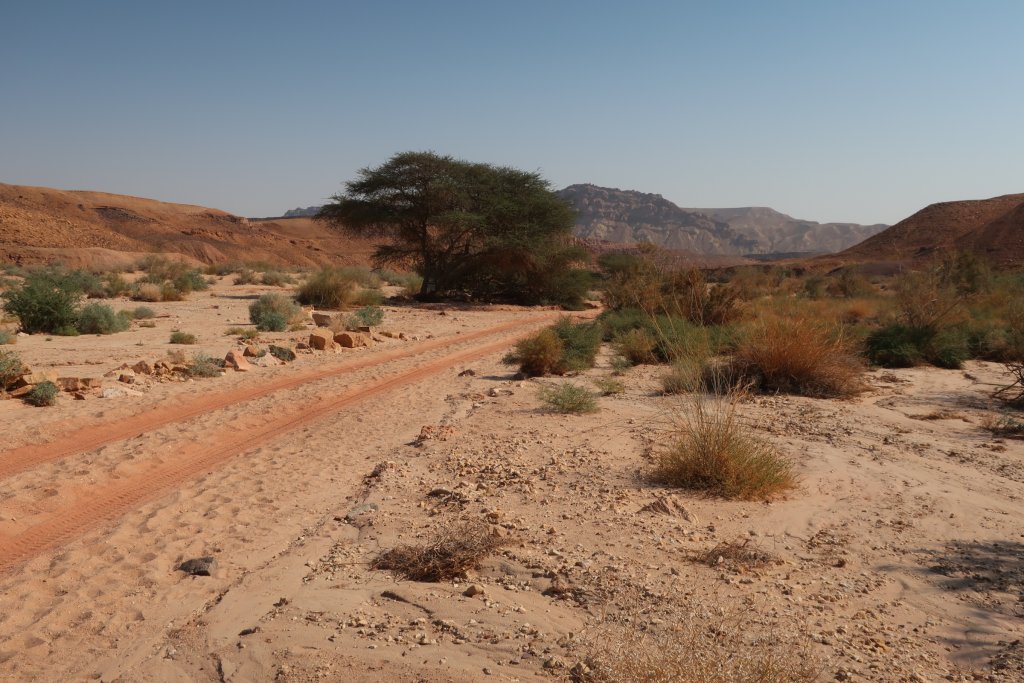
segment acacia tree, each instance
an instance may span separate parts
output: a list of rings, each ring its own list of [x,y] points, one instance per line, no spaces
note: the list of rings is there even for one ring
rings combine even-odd
[[[463,293],[482,298],[505,298],[531,303],[545,301],[563,302],[580,298],[584,284],[572,265],[582,257],[581,251],[570,245],[574,213],[539,174],[485,164],[468,162],[429,152],[406,152],[397,154],[380,167],[363,169],[315,217],[353,235],[387,237],[389,241],[378,246],[374,258],[380,264],[412,264],[423,277],[420,299]]]

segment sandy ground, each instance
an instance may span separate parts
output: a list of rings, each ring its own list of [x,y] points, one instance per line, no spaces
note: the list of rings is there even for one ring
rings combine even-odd
[[[637,367],[622,375],[626,393],[600,399],[600,413],[566,417],[541,411],[537,387],[569,379],[514,380],[499,359],[515,338],[553,314],[535,310],[389,310],[383,328],[406,332],[409,341],[387,340],[366,351],[301,355],[297,363],[191,382],[141,384],[123,398],[63,399],[53,410],[0,401],[5,439],[0,474],[0,678],[16,681],[470,681],[562,676],[584,656],[578,641],[603,620],[628,618],[635,627],[658,628],[711,607],[740,615],[742,629],[805,642],[822,669],[821,681],[1021,680],[1024,603],[1024,442],[994,439],[980,424],[991,413],[986,384],[999,380],[1000,366],[972,362],[966,372],[925,369],[871,372],[868,392],[850,402],[759,396],[741,406],[745,421],[797,461],[802,485],[786,499],[772,503],[726,502],[654,487],[643,477],[687,399],[659,396],[659,368]],[[223,329],[246,321],[247,298],[264,289],[220,286],[187,302],[152,306],[171,315],[157,326],[112,336],[20,340],[17,349],[32,366],[98,376],[122,363],[162,357],[171,327],[200,333],[202,349],[220,356],[235,344]],[[508,541],[469,581],[483,592],[467,598],[466,583],[416,584],[368,568],[374,555],[399,543],[420,541],[459,516],[485,517]],[[773,558],[757,568],[693,562],[693,555],[742,538]],[[186,577],[176,564],[201,555],[215,555],[219,564],[211,577]],[[416,440],[424,425],[448,425],[446,439]],[[606,354],[597,368],[571,380],[583,384],[610,373]]]

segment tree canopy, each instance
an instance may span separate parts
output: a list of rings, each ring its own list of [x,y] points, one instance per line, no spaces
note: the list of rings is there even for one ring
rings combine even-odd
[[[354,235],[387,237],[387,241],[379,245],[374,258],[381,264],[413,266],[423,277],[422,299],[463,294],[482,299],[504,299],[530,303],[578,304],[587,286],[583,274],[571,267],[584,256],[582,250],[572,246],[571,236],[575,218],[572,208],[557,196],[541,175],[512,168],[464,161],[430,152],[403,152],[376,168],[364,168],[315,217]]]

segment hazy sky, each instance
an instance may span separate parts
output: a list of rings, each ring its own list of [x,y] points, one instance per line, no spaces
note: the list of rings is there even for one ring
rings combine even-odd
[[[799,217],[825,221],[894,222],[932,202],[1024,191],[1024,1],[862,0],[651,2],[490,1],[236,2],[48,2],[5,2],[0,23],[0,182],[107,191],[217,207],[248,216],[278,215],[288,208],[320,203],[361,167],[379,164],[398,151],[429,149],[463,158],[538,170],[558,187],[581,182],[659,193],[685,207],[767,205]]]

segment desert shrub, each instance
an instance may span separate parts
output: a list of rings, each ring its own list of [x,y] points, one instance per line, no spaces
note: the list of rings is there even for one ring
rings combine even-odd
[[[687,359],[673,363],[670,369],[661,379],[663,393],[669,395],[688,393],[699,391],[701,387],[702,366]]]
[[[402,273],[387,269],[380,270],[380,277],[390,285],[397,286],[402,288],[401,295],[407,297],[413,297],[419,293],[422,288],[423,278],[419,275],[415,273]]]
[[[563,352],[561,362],[563,371],[580,371],[594,366],[595,360],[601,344],[601,328],[593,322],[573,323],[568,316],[561,318],[551,329],[558,335],[563,344]]]
[[[490,525],[481,519],[467,519],[448,523],[437,531],[425,544],[398,546],[382,553],[373,559],[370,565],[372,569],[391,571],[410,580],[426,582],[438,582],[464,578],[467,572],[479,568],[481,562],[504,544],[502,537],[492,533]]]
[[[190,280],[196,276],[187,275],[191,270],[201,277],[199,272],[194,270],[183,260],[173,260],[163,255],[150,255],[140,260],[139,269],[143,270],[146,274],[143,279],[148,282],[155,284],[161,284],[166,281],[174,281],[184,277]]]
[[[363,306],[378,306],[384,302],[384,297],[381,289],[367,289],[363,288],[356,291],[352,301],[352,305]]]
[[[158,302],[162,300],[162,293],[161,286],[153,283],[145,282],[137,282],[131,287],[130,298],[137,301],[152,302]]]
[[[105,298],[113,298],[125,295],[129,293],[131,289],[131,285],[123,276],[118,273],[107,273],[102,276],[102,296]]]
[[[8,330],[0,330],[0,345],[7,345],[16,343],[16,335],[12,332]]]
[[[585,672],[571,680],[582,683],[811,683],[820,679],[821,663],[812,656],[809,644],[801,640],[783,639],[777,634],[760,631],[754,626],[759,620],[753,615],[729,615],[725,619],[721,605],[683,610],[669,627],[640,627],[648,620],[642,616],[629,617],[618,624],[608,624],[586,636],[582,644]]]
[[[872,363],[885,367],[910,367],[926,363],[930,363],[939,367],[954,369],[961,367],[963,362],[971,357],[971,339],[962,327],[916,327],[893,322],[870,333],[865,341],[865,354]]]
[[[627,359],[634,365],[656,363],[660,360],[657,353],[658,341],[646,328],[636,328],[620,334],[613,339],[613,347],[618,354]]]
[[[602,396],[609,396],[625,393],[625,386],[621,381],[608,377],[601,377],[593,380],[594,385]]]
[[[665,485],[700,491],[725,498],[752,499],[769,499],[794,487],[797,481],[791,463],[769,444],[755,435],[737,417],[737,406],[742,394],[734,391],[726,396],[710,398],[695,393],[692,403],[673,433],[671,445],[659,454],[657,467],[652,474],[654,480]]]
[[[291,297],[278,293],[271,293],[263,295],[249,307],[250,319],[260,331],[285,331],[290,324],[302,315],[302,310]]]
[[[197,339],[196,335],[179,330],[175,330],[171,332],[169,343],[174,344],[189,345],[193,345],[197,343]]]
[[[250,341],[258,339],[260,335],[259,329],[237,326],[227,328],[225,334],[229,336],[238,336],[245,340]]]
[[[618,355],[611,357],[610,364],[614,375],[619,375],[623,374],[627,370],[634,366],[627,358]]]
[[[295,283],[294,278],[289,274],[274,270],[270,270],[263,273],[260,279],[261,284],[268,286],[274,286],[279,287]]]
[[[197,353],[193,357],[188,366],[188,375],[192,377],[207,378],[218,377],[223,369],[223,361],[220,361],[205,354]]]
[[[77,330],[83,334],[95,334],[106,335],[124,331],[130,328],[131,314],[126,311],[116,312],[109,305],[94,303],[83,307],[78,314],[76,325]]]
[[[356,291],[359,283],[354,274],[348,269],[325,267],[313,275],[299,287],[297,297],[299,303],[313,306],[319,309],[343,309],[351,305],[356,295]]]
[[[131,313],[132,318],[137,320],[150,319],[156,317],[156,312],[151,308],[143,306],[139,306],[132,310]]]
[[[664,312],[684,318],[698,325],[722,325],[730,323],[739,318],[742,312],[742,302],[737,289],[729,284],[714,285],[708,282],[702,271],[692,268],[687,270],[677,271],[666,276],[662,289],[664,293]]]
[[[989,417],[982,424],[983,428],[987,430],[995,436],[1013,438],[1024,438],[1024,421],[1008,414],[1000,414],[1000,415]]]
[[[506,364],[519,364],[521,372],[529,376],[542,376],[550,373],[559,375],[562,371],[562,358],[564,351],[564,344],[558,334],[552,328],[546,328],[536,334],[518,341],[513,350],[503,359]]]
[[[873,293],[874,289],[868,279],[862,275],[851,269],[844,269],[828,283],[826,290],[831,296],[849,298],[861,297],[869,295]]]
[[[156,323],[152,320],[144,320],[138,323],[139,328],[156,328]]]
[[[213,276],[220,276],[222,277],[241,270],[244,266],[238,261],[230,261],[222,263],[208,265],[205,269],[205,274]]]
[[[749,378],[761,391],[789,393],[815,397],[840,397],[853,395],[862,388],[859,378],[863,370],[859,357],[841,329],[801,318],[774,318],[761,321],[749,330],[747,339],[738,346],[733,357],[733,364],[738,374]]]
[[[187,292],[181,290],[174,282],[165,282],[160,287],[160,294],[161,300],[166,302],[177,301],[181,301],[185,300]]]
[[[996,389],[993,393],[993,397],[1003,402],[1012,407],[1019,408],[1024,408],[1024,361],[1016,360],[1006,363],[1006,369],[1010,375],[1011,379],[1010,383]]]
[[[247,285],[256,284],[259,279],[256,272],[248,268],[242,268],[232,282],[236,285]]]
[[[1,296],[4,300],[3,309],[18,319],[21,329],[28,333],[74,334],[77,309],[82,297],[81,278],[75,273],[68,273],[59,269],[50,268],[29,271],[20,285],[4,292]]]
[[[18,354],[12,351],[6,351],[0,350],[0,390],[4,389],[24,374],[26,370]]]
[[[553,387],[541,387],[537,395],[547,408],[555,412],[566,414],[576,414],[596,412],[598,407],[593,393],[584,387],[569,383],[563,383]]]
[[[366,306],[354,312],[349,318],[348,323],[351,327],[356,328],[360,326],[374,326],[379,325],[383,322],[384,316],[384,311],[380,307],[371,305],[372,306]]]
[[[31,391],[25,396],[24,400],[30,404],[39,407],[53,406],[56,402],[59,391],[58,387],[51,381],[44,381],[35,385]]]

